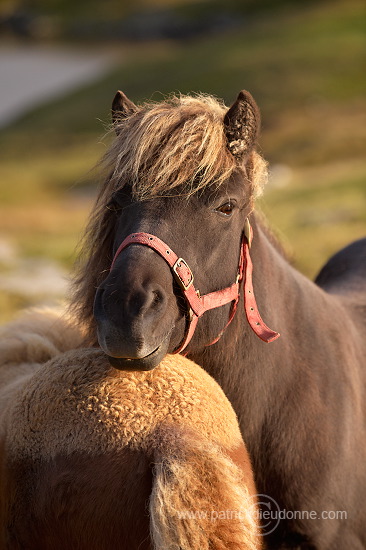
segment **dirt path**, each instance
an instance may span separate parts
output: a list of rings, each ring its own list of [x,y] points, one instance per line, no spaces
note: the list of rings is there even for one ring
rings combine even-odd
[[[42,103],[65,93],[84,84],[92,82],[98,79],[114,65],[114,56],[109,52],[97,52],[68,48],[28,45],[10,45],[0,44],[0,128],[7,126],[17,118]]]

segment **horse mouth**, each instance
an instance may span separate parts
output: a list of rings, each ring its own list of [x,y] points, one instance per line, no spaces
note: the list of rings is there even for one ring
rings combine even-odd
[[[108,360],[111,365],[115,368],[119,370],[134,371],[146,371],[153,370],[163,360],[167,353],[168,343],[165,339],[155,350],[146,356],[141,358],[115,357],[107,355]]]

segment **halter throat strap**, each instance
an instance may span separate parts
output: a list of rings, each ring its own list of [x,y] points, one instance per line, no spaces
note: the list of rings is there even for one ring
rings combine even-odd
[[[250,255],[250,248],[253,232],[247,219],[241,246],[237,277],[235,282],[229,287],[201,296],[199,291],[194,288],[194,276],[186,261],[180,257],[165,243],[154,235],[142,232],[134,233],[127,236],[118,248],[114,256],[110,269],[111,272],[121,252],[130,245],[141,245],[149,247],[159,254],[167,263],[184,296],[188,306],[188,323],[184,338],[174,353],[180,353],[186,348],[193,335],[200,317],[207,311],[227,304],[232,303],[228,321],[225,327],[209,345],[216,343],[234,318],[240,297],[240,284],[244,277],[244,307],[248,323],[259,338],[268,343],[280,337],[279,333],[272,331],[263,321],[258,310],[253,289],[252,276],[253,267]]]

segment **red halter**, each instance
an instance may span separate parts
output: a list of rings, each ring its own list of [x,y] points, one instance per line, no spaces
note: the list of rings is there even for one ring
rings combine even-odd
[[[252,239],[252,229],[248,220],[246,220],[236,281],[230,287],[201,296],[198,290],[193,285],[194,276],[186,261],[182,258],[178,258],[174,251],[156,236],[144,232],[129,234],[118,248],[113,259],[110,270],[112,270],[119,254],[127,247],[133,244],[143,245],[153,249],[165,260],[170,267],[174,277],[180,287],[189,307],[189,314],[188,327],[181,343],[174,353],[180,353],[186,348],[194,333],[199,318],[208,310],[233,302],[227,324],[215,339],[209,345],[216,343],[233,319],[235,315],[240,296],[240,284],[245,272],[244,283],[244,307],[248,323],[259,338],[268,343],[278,338],[280,334],[271,330],[263,321],[258,311],[253,288],[252,277],[253,267],[249,251]]]

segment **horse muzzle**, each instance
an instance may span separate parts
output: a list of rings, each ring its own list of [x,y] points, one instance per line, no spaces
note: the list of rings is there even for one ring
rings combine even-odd
[[[240,249],[240,255],[236,280],[231,286],[203,295],[193,285],[194,276],[187,262],[176,254],[166,243],[154,235],[146,233],[133,233],[126,237],[115,253],[107,280],[107,285],[113,286],[114,282],[108,282],[109,277],[113,274],[115,265],[122,252],[132,247],[141,251],[156,252],[155,257],[169,266],[174,279],[179,286],[186,303],[186,327],[183,338],[177,346],[169,352],[180,353],[185,349],[191,340],[195,331],[198,320],[207,311],[231,303],[231,308],[228,321],[215,339],[203,345],[212,345],[218,341],[235,316],[240,296],[240,285],[244,277],[244,308],[249,325],[259,338],[268,343],[278,338],[279,334],[268,327],[263,321],[259,313],[256,302],[252,282],[252,264],[249,252],[252,238],[252,229],[247,219]],[[121,301],[127,312],[126,305],[129,310],[130,320],[126,325],[132,336],[132,341],[138,341],[137,335],[143,343],[145,331],[140,327],[149,326],[154,332],[159,319],[164,327],[166,320],[164,313],[168,311],[167,304],[167,294],[164,289],[164,284],[157,284],[152,277],[140,283],[140,292],[135,284],[134,299],[125,291],[127,299]],[[109,353],[110,348],[107,344],[103,345],[103,338],[99,335],[99,342],[110,358],[110,363],[118,368],[132,370],[136,368],[140,370],[149,370],[155,367],[168,351],[169,346],[166,342],[167,338],[160,338],[160,344],[133,356],[125,355],[121,356],[117,353]],[[94,312],[98,324],[98,308],[95,304]],[[101,291],[100,286],[96,295],[96,305]],[[173,332],[174,323],[170,323],[171,329],[164,334]],[[112,336],[109,332],[104,342]],[[165,331],[159,327],[160,334]],[[135,339],[133,333],[136,326]],[[127,348],[130,343],[126,342]],[[150,338],[150,342],[155,341]]]
[[[97,289],[94,302],[94,316],[97,327],[97,334],[99,345],[106,354],[112,366],[122,370],[150,370],[157,366],[167,353],[172,353],[184,334],[185,320],[184,312],[179,311],[170,272],[160,258],[144,247],[140,247],[140,250],[126,251],[121,261]]]
[[[147,355],[143,357],[136,358],[122,357],[115,357],[107,354],[108,361],[113,367],[119,370],[134,371],[147,371],[152,370],[159,365],[166,355],[168,351],[169,339],[165,339],[154,351]]]

